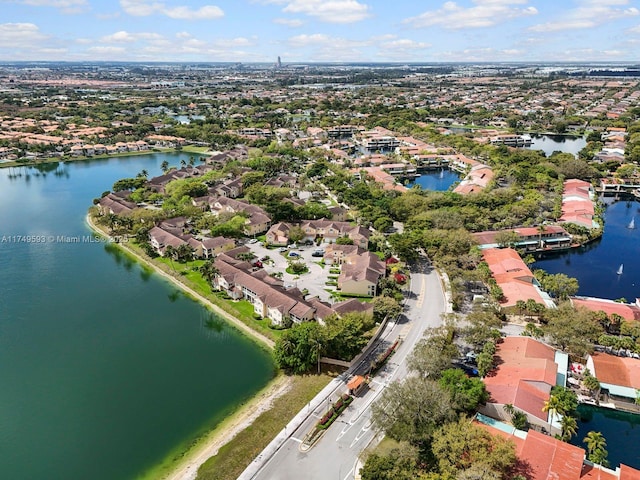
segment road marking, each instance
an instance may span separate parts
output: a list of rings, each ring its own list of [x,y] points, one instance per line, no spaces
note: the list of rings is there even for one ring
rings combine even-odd
[[[290,437],[289,439],[299,443],[302,444],[303,442],[303,440],[293,437]]]
[[[354,478],[353,471],[354,473],[354,469],[352,468],[347,474],[344,478],[343,480],[346,480]]]
[[[355,444],[359,442],[362,437],[370,430],[371,426],[371,422],[369,421],[368,421],[357,434],[354,440],[351,444],[349,448],[354,448]]]

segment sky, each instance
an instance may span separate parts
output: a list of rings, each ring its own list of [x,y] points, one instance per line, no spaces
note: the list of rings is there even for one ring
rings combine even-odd
[[[638,62],[640,54],[640,0],[236,0],[0,0],[0,61],[70,61],[275,62],[280,55],[283,64],[309,62],[352,62],[611,61]]]

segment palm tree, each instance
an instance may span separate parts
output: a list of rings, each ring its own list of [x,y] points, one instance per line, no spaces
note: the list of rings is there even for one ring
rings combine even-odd
[[[145,169],[144,169],[139,172],[137,176],[139,178],[147,178],[148,176],[148,171]]]
[[[506,404],[503,406],[504,412],[511,416],[515,413],[515,409],[513,405],[514,404]]]
[[[601,432],[590,431],[582,442],[587,444],[588,458],[592,462],[600,464],[604,466],[608,463],[606,459],[608,453],[605,448],[607,444],[605,439]]]
[[[583,379],[583,386],[589,391],[591,395],[596,401],[596,403],[599,403],[599,399],[600,395],[599,395],[601,387],[600,383],[597,378],[592,375],[588,372],[586,372]]]
[[[195,160],[194,156],[190,156],[189,158],[189,162],[188,162],[190,166],[193,166],[195,164]]]
[[[169,168],[169,162],[166,160],[161,163],[161,169],[163,173],[167,173],[167,172]]]
[[[547,412],[551,414],[551,422],[552,424],[556,416],[557,415],[562,415],[562,406],[560,400],[555,395],[551,395],[547,401],[546,400],[542,409],[543,412],[547,413]]]
[[[518,300],[515,305],[518,310],[520,317],[526,308],[527,306],[525,301],[523,300]]]
[[[575,418],[566,414],[561,420],[562,434],[561,439],[566,442],[569,442],[572,437],[577,433],[577,422]]]
[[[199,271],[201,274],[207,281],[210,285],[212,283],[214,278],[219,274],[219,269],[214,265],[213,260],[210,260],[205,263],[199,267]]]

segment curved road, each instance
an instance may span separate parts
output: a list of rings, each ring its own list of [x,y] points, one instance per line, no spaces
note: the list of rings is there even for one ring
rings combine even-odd
[[[440,276],[424,262],[412,268],[410,292],[406,301],[404,314],[395,322],[388,324],[375,350],[364,360],[334,381],[300,413],[296,417],[241,475],[240,480],[258,479],[263,480],[346,480],[354,478],[356,461],[359,455],[373,439],[376,433],[370,423],[370,406],[391,381],[404,378],[407,374],[406,359],[427,328],[442,325],[442,314],[448,311]],[[353,373],[366,373],[368,360],[400,337],[404,339],[386,365],[373,378],[367,391],[359,396],[311,449],[306,452],[300,450],[302,439],[340,394],[347,391],[346,383]]]

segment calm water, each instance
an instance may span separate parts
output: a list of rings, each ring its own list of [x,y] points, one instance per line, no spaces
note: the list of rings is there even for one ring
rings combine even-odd
[[[572,438],[571,443],[586,449],[586,445],[583,441],[589,431],[598,431],[602,433],[607,443],[608,459],[613,470],[622,463],[640,470],[640,451],[637,447],[640,443],[640,416],[581,404],[578,409],[581,418],[579,422],[577,435]]]
[[[558,151],[566,153],[570,153],[576,155],[586,146],[586,139],[583,137],[575,137],[559,135],[532,135],[532,143],[529,149],[536,150],[543,150],[546,156],[550,156],[554,151]]]
[[[562,254],[550,256],[533,264],[534,269],[540,268],[552,273],[564,273],[579,280],[579,295],[616,299],[623,297],[631,302],[640,296],[640,255],[638,255],[640,243],[640,201],[620,201],[613,203],[613,199],[608,198],[605,216],[605,226],[603,238],[582,248],[574,249]],[[637,227],[633,229],[626,228],[634,217]],[[619,266],[623,264],[623,274],[617,275]]]
[[[184,445],[266,384],[274,373],[270,355],[160,279],[103,243],[65,243],[48,239],[43,243],[26,243],[7,238],[16,235],[72,236],[90,234],[83,218],[92,199],[109,188],[115,180],[147,169],[151,175],[159,174],[163,159],[177,166],[181,156],[166,154],[73,163],[43,175],[33,169],[0,170],[0,240],[0,270],[3,274],[0,307],[0,479],[132,479],[156,465],[180,445]]]
[[[439,170],[435,170],[423,173],[418,177],[414,181],[406,186],[410,188],[414,185],[419,185],[422,189],[436,191],[447,191],[454,183],[459,181],[460,179],[459,175],[455,172],[447,168]]]

